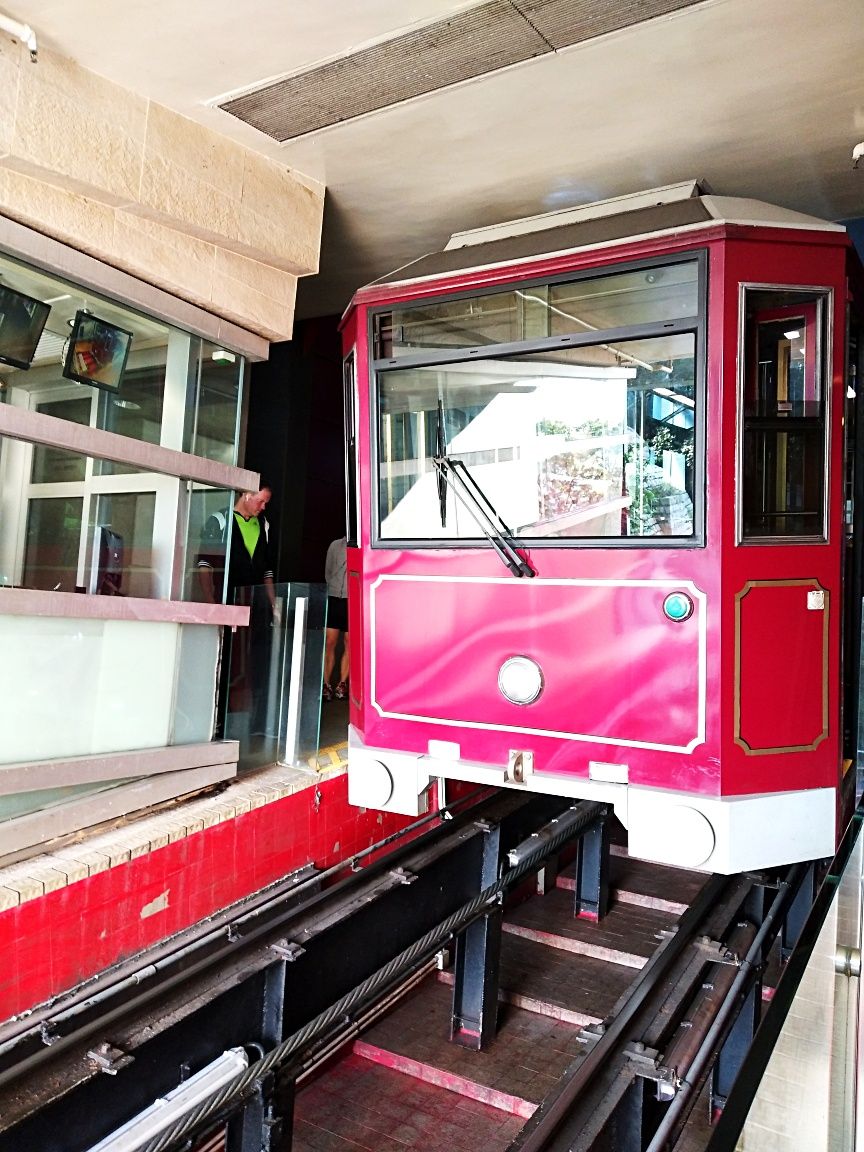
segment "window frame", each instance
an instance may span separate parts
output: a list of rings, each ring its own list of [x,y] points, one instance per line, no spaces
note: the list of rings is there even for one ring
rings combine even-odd
[[[803,545],[823,545],[830,542],[829,502],[831,473],[830,442],[833,402],[829,356],[833,343],[834,307],[834,290],[831,286],[767,282],[743,281],[738,284],[738,339],[736,373],[735,488],[735,545],[743,547],[785,547]],[[817,534],[750,536],[744,532],[745,503],[744,444],[745,427],[756,418],[745,416],[745,391],[747,384],[748,347],[747,292],[793,293],[812,296],[812,301],[800,300],[802,308],[811,303],[816,306],[814,367],[823,399],[821,532]],[[818,417],[797,417],[801,428],[817,423]],[[793,421],[775,417],[784,421],[790,432],[796,427]],[[766,425],[770,418],[760,418]]]
[[[345,501],[346,539],[348,547],[358,547],[361,537],[361,526],[360,483],[358,445],[359,418],[358,409],[357,352],[356,345],[352,345],[350,351],[343,357],[342,367],[344,441]]]
[[[697,272],[697,314],[673,321],[655,321],[622,327],[524,341],[463,347],[434,354],[424,353],[377,359],[373,356],[376,317],[394,309],[394,301],[367,309],[367,335],[369,354],[370,543],[372,548],[385,550],[472,549],[492,547],[482,535],[450,539],[434,538],[385,538],[381,537],[380,506],[381,465],[378,434],[381,378],[390,372],[418,367],[430,367],[488,359],[504,360],[513,357],[558,350],[667,335],[693,334],[695,402],[693,512],[693,535],[686,537],[648,536],[602,537],[515,537],[516,546],[534,549],[563,548],[665,549],[705,547],[706,421],[707,400],[708,250],[702,247],[666,255],[592,267],[550,276],[508,280],[503,283],[451,292],[444,291],[404,303],[424,307],[444,301],[475,298],[513,290],[596,279],[602,276],[664,268],[683,263],[695,263]]]

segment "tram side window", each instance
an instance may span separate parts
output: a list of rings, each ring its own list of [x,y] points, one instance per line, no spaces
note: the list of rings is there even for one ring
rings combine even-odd
[[[825,294],[787,290],[745,289],[742,363],[741,540],[761,540],[790,537],[820,540],[825,538],[826,435],[823,338],[826,306]]]

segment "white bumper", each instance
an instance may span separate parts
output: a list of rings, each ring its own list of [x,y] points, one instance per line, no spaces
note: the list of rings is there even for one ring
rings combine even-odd
[[[526,770],[514,773],[512,766],[496,767],[459,759],[457,746],[441,746],[441,755],[413,754],[365,746],[353,726],[349,729],[348,798],[352,805],[415,816],[426,812],[429,785],[440,778],[609,803],[628,831],[629,855],[665,864],[728,874],[832,856],[835,850],[836,792],[830,788],[730,797],[711,797],[606,780],[548,774]]]

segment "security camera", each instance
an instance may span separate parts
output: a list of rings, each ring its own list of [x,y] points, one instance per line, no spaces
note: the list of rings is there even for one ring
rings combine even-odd
[[[860,160],[864,157],[864,142],[861,142],[854,147],[852,153],[852,165],[853,169],[858,168]]]

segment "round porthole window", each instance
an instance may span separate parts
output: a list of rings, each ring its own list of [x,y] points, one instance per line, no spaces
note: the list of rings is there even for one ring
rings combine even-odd
[[[525,656],[515,656],[506,660],[499,669],[498,678],[498,687],[504,697],[513,703],[520,705],[527,705],[537,700],[543,689],[544,683],[541,668],[534,660]]]

